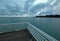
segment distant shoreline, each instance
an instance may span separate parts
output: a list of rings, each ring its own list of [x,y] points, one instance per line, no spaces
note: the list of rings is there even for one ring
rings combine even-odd
[[[35,16],[38,17],[49,17],[51,16]],[[53,17],[55,18],[60,18],[60,17]],[[51,17],[51,18],[52,18],[52,17]]]
[[[60,15],[48,15],[44,16],[35,16],[37,17],[41,18],[39,17],[51,18],[60,18]]]
[[[42,16],[38,17],[35,18],[60,18],[60,17],[51,17]]]

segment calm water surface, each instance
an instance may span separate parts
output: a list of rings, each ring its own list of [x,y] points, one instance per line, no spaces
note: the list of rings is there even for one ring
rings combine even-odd
[[[25,22],[29,22],[37,27],[45,32],[59,40],[60,40],[60,18],[24,18],[20,17],[22,18],[18,17],[0,17],[0,24],[9,23],[14,23]]]

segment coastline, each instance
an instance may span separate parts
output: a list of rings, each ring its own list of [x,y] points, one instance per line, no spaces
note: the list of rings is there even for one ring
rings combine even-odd
[[[36,16],[36,18],[60,18],[60,16]]]

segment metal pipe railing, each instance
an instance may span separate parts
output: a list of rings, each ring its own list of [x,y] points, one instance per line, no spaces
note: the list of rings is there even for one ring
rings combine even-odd
[[[14,23],[4,24],[0,24],[0,33],[8,32],[15,31],[19,31],[25,29],[26,29],[26,22],[22,22],[24,23]]]
[[[40,29],[39,29],[31,24],[30,23],[26,23],[28,24],[27,27],[27,28],[37,41],[59,41],[57,40],[51,36],[47,34]]]

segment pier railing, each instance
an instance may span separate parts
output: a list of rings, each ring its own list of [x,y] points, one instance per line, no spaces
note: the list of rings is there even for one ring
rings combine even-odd
[[[36,40],[37,41],[59,41],[57,40],[51,36],[47,34],[40,29],[39,29],[31,24],[26,22],[22,22],[24,23],[16,23],[4,24],[0,24],[0,33],[4,32],[17,31],[25,29],[27,29],[32,35]]]
[[[47,34],[40,29],[39,29],[31,24],[30,23],[26,23],[28,24],[27,27],[28,31],[30,31],[30,32],[37,41],[59,41],[57,40],[51,36]]]
[[[0,33],[8,32],[15,31],[19,31],[25,29],[26,29],[26,22],[21,22],[23,23],[10,23],[4,24],[0,24]]]

